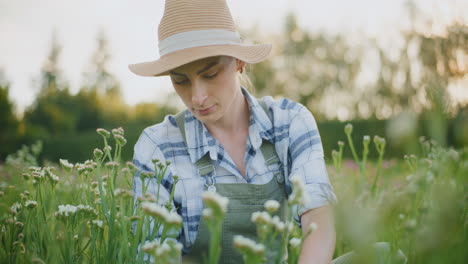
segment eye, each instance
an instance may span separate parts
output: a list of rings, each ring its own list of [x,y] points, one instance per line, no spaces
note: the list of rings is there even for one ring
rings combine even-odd
[[[217,76],[218,74],[219,73],[215,73],[211,75],[207,75],[203,77],[206,77],[204,78],[211,79]]]
[[[187,79],[178,79],[180,80],[173,79],[173,81],[174,83],[179,85],[182,84],[186,83],[187,81]]]

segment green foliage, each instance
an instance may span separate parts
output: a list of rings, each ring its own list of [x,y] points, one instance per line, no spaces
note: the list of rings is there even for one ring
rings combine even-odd
[[[60,160],[61,169],[54,166],[37,167],[37,156],[41,146],[31,146],[32,154],[27,146],[11,158],[5,167],[0,166],[0,174],[6,173],[11,177],[2,177],[0,188],[0,227],[1,231],[0,263],[28,263],[32,262],[51,263],[146,263],[143,256],[147,253],[159,259],[165,259],[164,263],[177,263],[182,245],[173,241],[176,234],[172,231],[180,229],[182,221],[171,206],[164,208],[163,222],[154,223],[157,218],[153,214],[162,208],[155,203],[154,196],[134,197],[132,190],[132,179],[136,171],[133,163],[121,164],[121,150],[127,144],[122,127],[109,132],[103,129],[97,129],[104,142],[103,148],[93,150],[94,158],[81,163],[72,164],[65,160]],[[150,178],[161,178],[165,171],[156,169],[153,173],[147,171],[147,179],[144,183],[147,189]],[[160,226],[163,233],[161,238],[143,246],[142,243],[147,239],[156,237]],[[154,224],[157,228],[151,231],[150,226]]]
[[[3,71],[0,70],[0,145],[2,146],[0,149],[0,160],[3,160],[7,154],[12,152],[16,149],[16,145],[18,141],[19,127],[19,123],[15,115],[14,111],[14,107],[13,103],[9,100],[9,88],[10,84],[5,79]]]
[[[2,232],[0,255],[2,263],[44,262],[49,263],[144,263],[144,252],[168,263],[177,263],[181,247],[174,240],[181,223],[170,203],[163,205],[156,204],[158,198],[150,195],[136,199],[130,190],[135,168],[130,162],[124,165],[120,162],[123,146],[128,145],[122,128],[111,130],[97,129],[105,145],[93,151],[94,159],[74,164],[60,159],[61,169],[52,166],[36,167],[40,146],[27,147],[12,156],[15,162],[0,167],[0,175],[7,175],[0,181],[0,228],[8,232]],[[466,218],[468,211],[465,192],[468,173],[468,148],[458,151],[445,148],[423,138],[420,142],[422,152],[420,156],[408,155],[401,161],[389,161],[382,158],[387,147],[382,138],[353,140],[353,135],[359,128],[355,125],[346,129],[351,139],[345,143],[339,144],[340,148],[363,145],[363,151],[355,149],[357,167],[341,156],[341,149],[334,156],[334,166],[328,166],[329,175],[339,202],[334,205],[337,233],[336,257],[351,251],[358,253],[360,263],[376,263],[368,249],[378,241],[387,241],[391,252],[401,249],[408,259],[408,263],[462,263],[466,258]],[[268,251],[281,252],[286,245],[288,249],[288,263],[296,263],[303,240],[310,233],[304,234],[290,223],[294,212],[289,211],[288,220],[283,222],[273,215],[280,205],[270,201],[265,204],[265,212],[258,212],[252,215],[252,219],[257,225],[260,241],[252,241],[236,236],[234,243],[237,249],[244,254],[247,263],[264,263],[263,255]],[[207,194],[204,199],[210,211],[204,212],[204,217],[222,217],[227,204],[226,199]],[[159,186],[167,165],[154,159],[155,171],[142,173],[143,187],[145,192],[151,179],[156,180]],[[303,183],[293,178],[294,191],[289,198],[289,203],[300,203],[304,196]],[[279,233],[286,234],[281,248],[270,245],[268,240]],[[388,263],[402,263],[402,255],[391,255],[392,259]],[[150,233],[150,219],[156,219],[155,227]],[[379,157],[376,163],[369,161],[372,155]],[[150,240],[137,251],[144,239]],[[320,226],[311,226],[311,232]],[[375,155],[370,150],[376,148]]]
[[[364,250],[377,241],[388,241],[393,249],[399,248],[408,256],[408,263],[463,263],[466,258],[466,217],[468,210],[465,191],[468,172],[468,148],[458,152],[452,149],[445,149],[434,142],[422,139],[420,143],[422,151],[421,156],[410,155],[406,156],[406,165],[400,162],[394,163],[388,162],[384,168],[380,158],[376,165],[364,164],[360,158],[356,160],[357,166],[348,161],[342,163],[341,154],[334,154],[336,168],[330,169],[330,177],[339,201],[336,207],[337,233],[337,249],[334,255],[339,256],[351,250],[360,251]],[[378,150],[379,155],[383,151],[381,138],[372,142]],[[376,263],[363,260],[358,263]],[[364,150],[363,158],[367,157]],[[360,156],[358,151],[356,156]]]

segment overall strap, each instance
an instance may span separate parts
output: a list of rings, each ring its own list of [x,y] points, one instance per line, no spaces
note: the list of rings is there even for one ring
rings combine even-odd
[[[214,171],[214,167],[211,163],[211,159],[210,159],[209,155],[205,155],[194,164],[197,166],[198,172],[200,176],[205,176],[213,172]],[[186,136],[185,131],[185,111],[178,112],[175,116],[176,123],[182,135],[184,141],[187,146]]]

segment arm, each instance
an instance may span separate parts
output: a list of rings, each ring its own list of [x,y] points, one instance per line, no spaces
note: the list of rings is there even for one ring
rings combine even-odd
[[[307,233],[309,225],[313,222],[317,224],[317,229],[304,240],[299,260],[300,263],[327,264],[331,262],[335,248],[336,236],[334,222],[333,209],[329,204],[321,207],[309,210],[301,215],[301,219],[303,235]]]

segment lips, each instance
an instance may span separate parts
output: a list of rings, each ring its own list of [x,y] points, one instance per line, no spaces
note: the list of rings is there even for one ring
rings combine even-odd
[[[197,109],[196,111],[201,115],[206,115],[213,111],[214,107],[216,106],[214,105],[211,106],[203,109]]]

